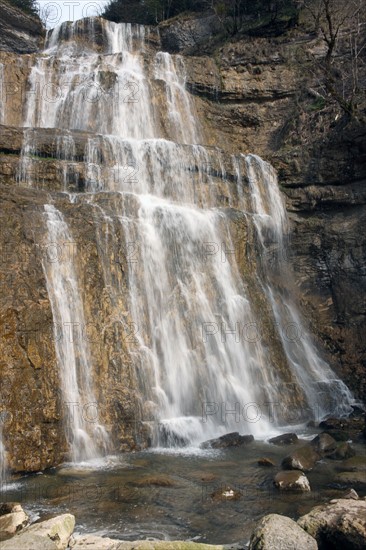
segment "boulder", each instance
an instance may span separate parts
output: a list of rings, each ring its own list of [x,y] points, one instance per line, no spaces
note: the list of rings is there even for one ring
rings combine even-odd
[[[336,481],[341,484],[346,485],[355,486],[363,491],[366,487],[366,457],[362,455],[356,455],[341,462],[338,468],[337,468],[340,473],[336,475]]]
[[[24,511],[20,504],[16,503],[0,503],[0,541],[8,538],[15,535],[17,533],[22,529],[28,525],[29,521],[29,517]]]
[[[70,547],[73,550],[223,550],[224,546],[215,545],[211,545],[199,543],[195,543],[190,541],[146,541],[142,540],[138,541],[123,541],[91,535],[73,536]]]
[[[364,472],[366,477],[366,456],[362,455],[357,455],[346,460],[340,465],[339,469],[340,471],[357,472]]]
[[[277,473],[274,479],[274,485],[279,489],[283,491],[308,492],[311,491],[310,485],[308,479],[302,471],[297,471],[284,471]]]
[[[336,440],[333,437],[326,433],[321,433],[314,438],[310,443],[311,445],[320,456],[326,456],[334,452],[337,446]]]
[[[27,530],[21,533],[2,543],[1,544],[1,550],[57,550],[58,547],[56,545],[51,539],[35,533],[29,532]]]
[[[333,430],[338,431],[342,431],[348,434],[350,438],[354,438],[358,436],[362,431],[364,427],[364,419],[362,415],[360,416],[352,416],[345,418],[338,419],[336,418],[329,418],[321,422],[319,426],[322,430],[331,434]]]
[[[199,446],[203,449],[213,448],[214,449],[222,449],[230,447],[238,447],[243,445],[248,444],[254,441],[254,437],[251,435],[246,435],[242,436],[237,432],[232,432],[218,438],[210,440],[204,442]]]
[[[106,537],[92,535],[86,534],[88,535],[74,536],[72,537],[70,543],[70,548],[73,550],[117,550],[120,541]]]
[[[276,445],[290,445],[295,443],[299,440],[298,439],[297,435],[294,433],[286,433],[269,439],[269,442]]]
[[[249,550],[317,550],[318,546],[316,540],[297,525],[295,521],[287,517],[276,514],[271,514],[262,518],[257,525],[250,539]]]
[[[351,436],[348,431],[344,430],[338,430],[328,429],[323,432],[328,434],[332,437],[337,441],[343,441],[341,442],[347,441],[351,439]]]
[[[298,525],[316,539],[320,548],[338,548],[344,550],[360,550],[366,548],[366,500],[339,499],[330,501],[330,503],[316,507],[298,520]]]
[[[341,442],[337,447],[334,452],[328,455],[328,458],[336,460],[344,460],[352,457],[356,455],[354,448],[347,442]]]
[[[320,455],[316,451],[313,446],[307,445],[296,450],[292,453],[284,458],[281,464],[283,469],[288,470],[301,470],[305,472],[311,471],[314,467],[316,463],[320,458]]]
[[[36,540],[42,541],[37,548],[51,548],[59,550],[65,550],[68,546],[69,541],[75,526],[75,517],[70,514],[64,514],[38,523],[34,523],[21,534],[10,540],[15,540],[18,544],[17,549],[28,550],[28,545],[30,549],[32,543]],[[52,546],[48,544],[49,540],[52,544]],[[42,546],[43,544],[47,546]]]
[[[331,417],[319,423],[319,428],[327,430],[332,429],[341,430],[345,428],[347,424],[347,423],[344,419],[340,419]]]
[[[366,490],[366,473],[362,471],[358,471],[348,472],[349,471],[337,474],[335,481],[341,485],[346,486],[355,486],[361,490]]]
[[[217,501],[221,501],[238,500],[243,497],[243,492],[229,485],[224,485],[222,486],[221,486],[217,489],[210,495],[212,500]]]

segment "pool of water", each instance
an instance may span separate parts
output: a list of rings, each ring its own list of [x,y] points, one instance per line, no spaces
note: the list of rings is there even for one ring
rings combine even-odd
[[[295,519],[320,503],[339,496],[344,492],[345,486],[338,483],[336,478],[341,462],[324,459],[307,475],[313,491],[307,494],[282,494],[273,487],[274,474],[280,469],[281,459],[297,446],[278,447],[264,442],[257,441],[246,446],[223,450],[200,451],[196,449],[173,451],[161,449],[106,458],[102,460],[80,464],[66,464],[42,474],[26,476],[11,482],[2,489],[1,501],[20,501],[33,520],[69,511],[76,516],[76,533],[88,532],[126,540],[149,539],[174,540],[183,539],[215,544],[239,542],[246,544],[256,521],[265,514],[272,513],[284,514]],[[257,460],[265,456],[277,463],[275,468],[258,467]],[[354,444],[358,454],[365,455],[366,449],[364,445]],[[235,499],[217,496],[223,493],[231,496],[230,490],[234,491]],[[358,494],[365,496],[361,489]]]

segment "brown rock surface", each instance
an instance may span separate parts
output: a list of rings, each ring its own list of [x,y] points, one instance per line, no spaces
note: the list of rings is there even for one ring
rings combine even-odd
[[[299,34],[272,39],[246,37],[226,44],[213,55],[186,57],[187,85],[194,95],[207,145],[223,147],[223,166],[230,166],[232,152],[255,152],[273,163],[278,170],[292,225],[291,262],[295,270],[297,291],[305,317],[331,365],[361,398],[366,396],[364,366],[366,358],[363,340],[366,318],[364,270],[366,259],[364,168],[366,160],[365,128],[357,121],[347,124],[334,104],[314,111],[314,98],[306,91],[315,84],[313,77],[304,75],[303,66],[316,42],[313,36]],[[19,37],[16,24],[10,17],[11,10],[1,0],[0,7],[8,14],[1,22],[13,28],[0,52],[0,62],[3,66],[7,98],[4,121],[7,126],[0,126],[0,198],[2,205],[0,243],[2,255],[0,278],[6,292],[2,293],[0,307],[0,365],[1,389],[0,412],[6,412],[5,441],[10,469],[17,471],[36,471],[59,463],[65,458],[66,446],[63,428],[65,406],[60,399],[58,370],[56,364],[51,310],[40,260],[45,249],[39,246],[39,229],[42,224],[42,205],[48,201],[50,192],[58,199],[78,246],[78,268],[84,294],[85,314],[88,321],[96,320],[98,336],[91,344],[101,419],[113,433],[117,452],[147,445],[148,437],[140,422],[143,405],[139,396],[129,348],[123,339],[118,340],[113,322],[115,313],[122,311],[125,323],[130,322],[126,306],[128,282],[124,234],[117,237],[118,262],[113,262],[113,276],[123,291],[119,303],[114,303],[104,282],[99,252],[113,254],[103,249],[103,224],[97,206],[81,204],[72,209],[67,199],[55,194],[63,189],[63,169],[68,160],[57,158],[56,133],[41,129],[31,132],[38,149],[34,159],[38,177],[32,182],[37,189],[15,186],[23,131],[20,127],[29,71],[35,60],[34,53],[14,54],[13,39]],[[255,277],[256,263],[242,254],[243,242],[249,247],[253,239],[246,216],[232,207],[227,213],[240,271],[253,282],[254,310],[264,312]],[[88,133],[73,132],[77,158],[72,160],[75,179],[70,180],[68,190],[82,192],[85,187],[84,151]],[[291,375],[285,372],[283,355],[268,326],[262,326],[263,341],[272,345],[274,365],[285,382],[291,384]],[[215,192],[221,207],[227,206],[227,186],[232,184],[233,176],[228,168],[226,184],[215,177]],[[21,52],[36,52],[42,35],[37,22],[29,28],[34,38]],[[211,149],[213,172],[217,167],[217,151]],[[289,407],[302,401],[295,390]],[[102,205],[108,210],[108,200],[99,196]],[[166,121],[160,122],[163,133]],[[109,200],[122,200],[119,195]]]
[[[0,49],[6,51],[18,53],[22,54],[36,52],[41,45],[45,36],[45,30],[40,20],[37,16],[26,13],[5,0],[0,0]]]
[[[366,500],[339,499],[332,501],[328,504],[316,507],[308,514],[302,517],[298,520],[298,524],[306,531],[317,540],[320,548],[341,548],[345,550],[360,550],[365,548],[366,544]]]

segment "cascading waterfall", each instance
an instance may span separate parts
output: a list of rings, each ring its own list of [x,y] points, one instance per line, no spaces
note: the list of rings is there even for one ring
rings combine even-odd
[[[279,189],[276,173],[273,168],[257,156],[251,155],[246,158],[253,205],[254,221],[260,246],[263,265],[266,275],[266,279],[263,283],[264,289],[273,312],[289,367],[293,373],[296,384],[304,392],[309,408],[317,419],[323,418],[330,411],[339,416],[345,415],[351,411],[349,405],[353,399],[351,393],[345,384],[337,378],[335,374],[329,366],[320,356],[304,323],[294,300],[277,285],[271,281],[271,273],[276,272],[285,283],[287,287],[291,285],[291,270],[288,265],[288,255],[286,249],[286,239],[288,235],[289,227],[287,215]],[[291,337],[287,332],[291,327],[294,333]],[[271,247],[268,255],[268,246]]]
[[[193,444],[231,430],[245,431],[263,437],[271,431],[273,418],[277,424],[285,423],[286,414],[266,410],[271,404],[286,400],[292,391],[276,371],[269,347],[260,338],[244,337],[236,327],[256,327],[257,319],[247,281],[242,278],[234,256],[229,217],[220,201],[223,189],[228,197],[228,205],[244,213],[245,218],[255,229],[260,268],[255,283],[260,286],[273,322],[280,326],[278,337],[291,379],[298,385],[297,391],[313,414],[318,416],[316,389],[322,384],[322,414],[346,411],[353,397],[319,356],[292,300],[278,292],[269,261],[265,261],[269,239],[282,249],[285,245],[288,221],[273,169],[256,156],[225,158],[221,151],[199,145],[202,138],[193,102],[186,90],[183,58],[158,52],[150,67],[146,61],[143,27],[112,23],[88,18],[79,22],[63,24],[48,34],[46,49],[35,65],[30,76],[31,88],[41,91],[28,98],[24,126],[65,129],[65,138],[58,140],[58,157],[70,159],[74,154],[70,130],[83,130],[95,135],[88,137],[85,155],[87,202],[92,205],[99,193],[121,194],[125,200],[113,202],[113,217],[99,207],[99,213],[113,234],[122,226],[127,245],[132,245],[138,262],[129,264],[129,313],[137,329],[138,349],[132,355],[144,402],[150,413],[145,420],[158,421],[154,432],[155,444],[175,445]],[[74,266],[70,263],[44,266],[55,322],[84,321]],[[92,385],[88,376],[90,359],[86,346],[77,363],[75,348],[68,342],[56,345],[65,397],[70,400],[93,399]],[[74,459],[95,453],[93,434],[77,415],[70,426]],[[66,221],[55,207],[46,205],[48,239],[56,242],[69,236]],[[305,337],[299,342],[288,343],[282,336],[285,324],[296,323]],[[243,419],[243,408],[263,407],[260,417]],[[103,266],[105,285],[114,286],[109,267]],[[100,260],[107,263],[112,255],[106,253]],[[113,292],[116,297],[121,290],[116,285]],[[52,101],[46,96],[53,86]],[[248,173],[248,185],[244,181],[243,173]],[[109,238],[101,246],[111,247]],[[234,180],[227,175],[229,168],[234,175]],[[99,435],[104,432],[98,424]]]
[[[91,370],[92,361],[85,330],[86,324],[75,270],[72,255],[59,261],[52,260],[47,255],[43,260],[43,265],[53,316],[56,353],[61,376],[61,385],[64,409],[66,413],[67,429],[67,435],[71,451],[72,461],[78,461],[93,458],[106,451],[108,447],[108,438],[105,428],[98,422],[98,405],[92,389]],[[44,205],[47,230],[47,244],[51,247],[59,247],[66,243],[73,243],[69,229],[61,213],[52,205]]]

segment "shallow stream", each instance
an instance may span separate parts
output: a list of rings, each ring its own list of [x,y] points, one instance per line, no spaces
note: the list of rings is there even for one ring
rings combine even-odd
[[[273,479],[280,466],[282,458],[304,442],[284,447],[277,446],[264,442],[256,441],[242,447],[220,450],[181,449],[177,450],[157,449],[144,452],[125,454],[119,457],[110,456],[103,460],[79,464],[67,464],[39,475],[32,475],[15,480],[4,487],[1,500],[21,502],[33,520],[67,512],[73,513],[76,517],[76,533],[92,533],[126,540],[149,539],[174,540],[191,540],[215,544],[240,542],[244,543],[248,541],[256,521],[265,514],[274,513],[286,515],[295,519],[306,513],[313,507],[332,498],[340,497],[348,486],[336,479],[343,462],[323,459],[313,471],[306,474],[312,489],[312,493],[281,493],[273,487]],[[276,463],[276,467],[260,467],[257,462],[261,457],[268,457]],[[364,445],[354,443],[357,454],[366,458],[366,449]],[[361,497],[366,495],[366,484],[356,487]],[[303,435],[308,439],[312,433]]]

